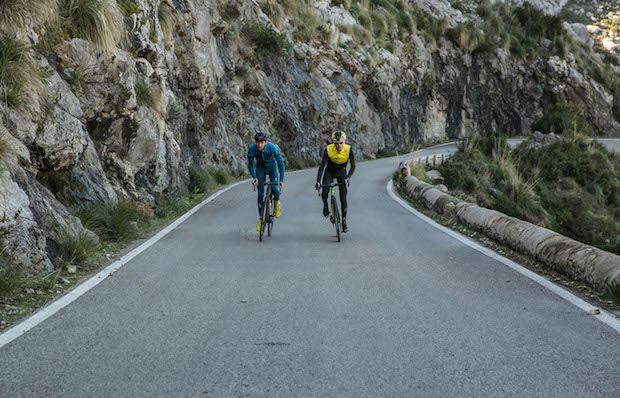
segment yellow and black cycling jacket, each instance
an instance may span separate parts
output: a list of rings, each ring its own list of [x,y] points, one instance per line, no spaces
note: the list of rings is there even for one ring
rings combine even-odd
[[[331,144],[324,150],[321,164],[318,170],[317,181],[320,181],[324,170],[332,176],[344,176],[346,173],[346,178],[350,178],[353,174],[356,167],[354,154],[350,146],[345,144],[341,152],[336,151],[335,144]],[[350,160],[350,168],[347,174],[346,172],[346,166]]]

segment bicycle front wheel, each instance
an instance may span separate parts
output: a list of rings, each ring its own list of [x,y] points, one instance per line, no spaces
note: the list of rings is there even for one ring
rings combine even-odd
[[[268,217],[267,227],[268,231],[268,236],[271,236],[273,225],[275,218],[275,203],[274,205],[273,200],[274,199],[270,200],[270,209]]]
[[[259,240],[262,241],[263,239],[264,234],[265,230],[265,225],[268,221],[269,215],[269,201],[265,201],[263,207],[261,215],[261,223],[259,235]]]
[[[340,217],[337,204],[335,197],[332,197],[332,206],[333,210],[334,224],[336,231],[337,241],[339,242],[341,241],[340,230],[341,230],[340,225],[341,224]]]

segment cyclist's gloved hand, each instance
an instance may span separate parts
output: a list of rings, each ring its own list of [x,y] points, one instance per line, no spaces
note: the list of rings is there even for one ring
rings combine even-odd
[[[258,186],[258,179],[253,179],[251,183],[251,184],[255,186],[255,187]]]
[[[320,190],[321,187],[321,183],[317,181],[315,185],[315,188],[317,191]]]

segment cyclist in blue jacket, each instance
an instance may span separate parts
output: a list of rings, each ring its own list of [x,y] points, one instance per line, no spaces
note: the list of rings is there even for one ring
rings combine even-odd
[[[258,203],[259,219],[256,230],[260,232],[261,223],[260,216],[263,206],[263,197],[265,188],[263,184],[266,179],[266,175],[269,175],[270,181],[279,184],[272,187],[275,203],[275,216],[279,218],[281,213],[280,200],[280,190],[284,185],[283,181],[285,169],[282,157],[277,147],[272,143],[268,142],[268,134],[263,132],[259,132],[254,135],[255,143],[250,146],[247,154],[248,160],[248,167],[253,179],[252,184],[258,187]],[[254,165],[254,159],[256,159],[256,169]]]

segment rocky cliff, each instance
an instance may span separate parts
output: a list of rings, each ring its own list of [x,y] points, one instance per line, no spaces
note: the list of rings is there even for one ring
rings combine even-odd
[[[159,196],[186,189],[189,167],[215,166],[232,170],[244,170],[247,147],[256,131],[267,131],[289,161],[316,162],[327,137],[335,129],[346,130],[358,158],[373,158],[379,153],[409,150],[413,144],[501,130],[514,135],[531,134],[531,124],[556,103],[576,104],[597,135],[620,135],[620,126],[614,117],[614,93],[581,62],[586,53],[596,62],[601,62],[577,25],[534,34],[535,40],[520,39],[517,32],[495,30],[503,17],[519,18],[512,8],[486,1],[410,0],[317,1],[299,0],[175,0],[99,1],[107,10],[97,29],[82,30],[74,14],[86,0],[24,0],[34,11],[16,16],[7,4],[0,6],[1,53],[25,45],[20,73],[36,74],[44,84],[11,85],[10,78],[0,72],[0,164],[0,245],[11,266],[32,272],[50,271],[57,260],[58,245],[65,233],[79,233],[84,229],[68,209],[77,204],[129,198],[155,206]],[[558,12],[565,0],[531,1],[550,15]]]

